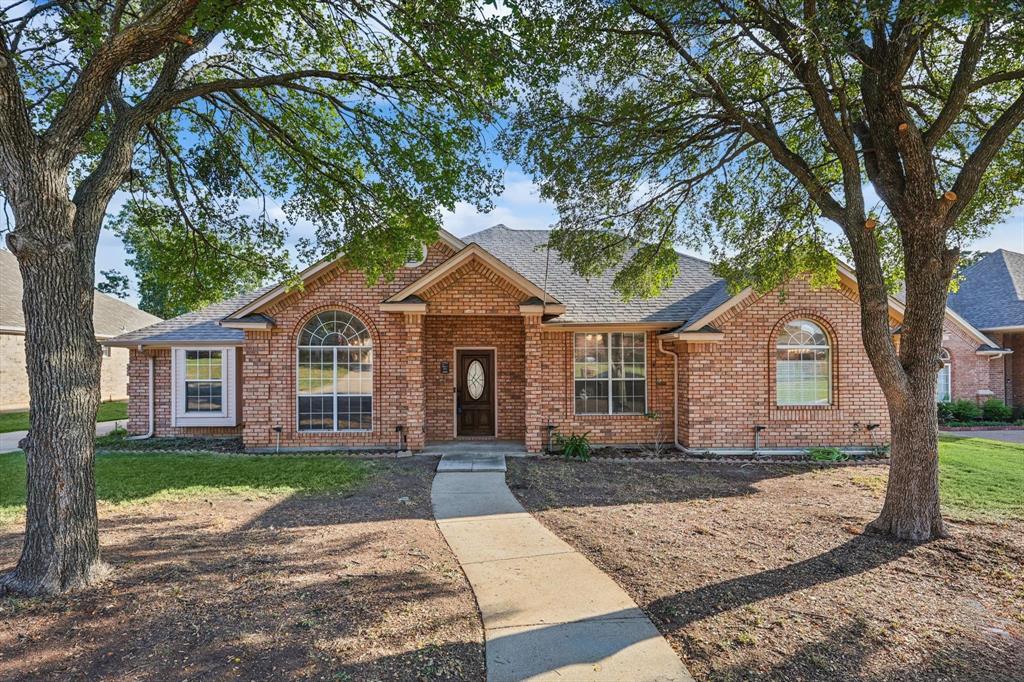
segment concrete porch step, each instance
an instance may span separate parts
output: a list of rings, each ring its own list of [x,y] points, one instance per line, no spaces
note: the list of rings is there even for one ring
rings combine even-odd
[[[440,473],[457,472],[506,472],[505,455],[496,454],[444,453],[437,466],[436,471]]]

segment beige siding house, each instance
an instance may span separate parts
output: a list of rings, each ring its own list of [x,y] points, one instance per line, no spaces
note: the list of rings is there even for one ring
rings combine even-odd
[[[22,282],[16,258],[8,251],[0,249],[0,411],[21,410],[28,408],[29,394],[25,357],[25,329],[22,305]],[[151,325],[161,319],[115,298],[96,291],[94,305],[94,325],[98,340],[104,340]],[[127,395],[129,349],[104,346],[101,381],[102,400],[126,399]]]

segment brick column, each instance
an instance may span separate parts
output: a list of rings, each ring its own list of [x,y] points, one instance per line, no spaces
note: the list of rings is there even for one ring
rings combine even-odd
[[[544,447],[546,439],[546,421],[542,408],[544,382],[542,380],[544,368],[542,344],[541,315],[527,314],[524,318],[525,346],[525,446],[528,452],[540,452]]]
[[[420,313],[405,313],[405,335],[406,339],[405,398],[406,415],[405,422],[405,436],[408,449],[415,451],[422,450],[425,444],[425,406],[424,357],[424,315]]]

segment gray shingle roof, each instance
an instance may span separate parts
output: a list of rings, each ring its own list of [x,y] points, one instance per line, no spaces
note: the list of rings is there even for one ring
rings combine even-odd
[[[725,282],[711,273],[711,263],[689,256],[679,254],[679,274],[674,282],[655,298],[625,302],[612,287],[615,270],[590,279],[576,275],[569,265],[552,253],[548,265],[547,292],[566,305],[566,313],[554,319],[551,323],[679,323],[692,319],[710,297],[717,294]],[[513,230],[501,224],[462,238],[467,242],[478,244],[538,286],[544,287],[546,253],[543,247],[549,239],[549,231],[533,230]]]
[[[97,291],[94,298],[93,322],[96,335],[100,338],[112,337],[160,322],[160,318],[150,314],[116,298]],[[24,318],[22,306],[23,284],[16,257],[7,250],[0,249],[0,327],[19,329],[24,329]]]
[[[947,305],[977,328],[982,330],[1015,326],[1024,327],[1024,254],[1001,249],[988,255],[963,272],[964,278],[957,292],[949,295]]]
[[[244,330],[221,327],[219,321],[277,286],[271,285],[200,309],[117,337],[114,341],[117,345],[131,346],[139,343],[150,344],[161,344],[187,342],[209,342],[240,343],[244,341]]]
[[[547,283],[548,293],[566,305],[566,313],[554,319],[552,323],[663,323],[667,326],[695,320],[729,298],[724,281],[712,274],[710,263],[690,256],[679,255],[680,272],[674,283],[656,298],[626,302],[612,289],[613,272],[589,279],[578,276],[555,254],[551,254]],[[243,330],[221,327],[218,322],[274,288],[269,286],[230,300],[120,336],[114,341],[120,345],[210,342],[240,343],[245,339]],[[543,246],[548,240],[548,231],[512,230],[501,224],[463,238],[466,243],[476,243],[539,287],[543,287],[546,255]]]

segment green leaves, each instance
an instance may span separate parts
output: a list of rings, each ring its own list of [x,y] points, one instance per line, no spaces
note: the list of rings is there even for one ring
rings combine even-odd
[[[513,1],[511,20],[522,56],[513,128],[502,136],[503,150],[536,177],[543,197],[557,204],[559,221],[552,243],[581,274],[595,274],[627,258],[615,285],[626,297],[656,292],[675,267],[670,258],[650,255],[677,246],[709,249],[732,285],[771,289],[796,274],[810,270],[815,281],[834,281],[835,265],[830,253],[853,256],[852,242],[862,246],[860,260],[881,262],[891,287],[905,271],[903,248],[918,222],[932,220],[938,197],[953,187],[986,134],[1021,91],[1024,80],[1024,29],[1004,4],[988,2],[904,2],[895,7],[870,3],[738,2],[605,2],[601,0]],[[960,198],[946,226],[937,222],[938,242],[956,246],[977,238],[1024,200],[1023,136],[1019,127],[997,146],[977,192]],[[985,26],[985,47],[968,84],[954,82],[970,27]],[[945,110],[956,114],[948,131],[936,135],[936,149],[911,144],[910,135],[923,135]],[[876,80],[896,72],[897,82],[873,96]],[[865,240],[864,220],[875,216],[882,226]],[[869,206],[871,181],[882,201]],[[909,132],[900,142],[894,134],[901,122]],[[824,227],[825,218],[840,228],[842,237]],[[959,107],[957,88],[967,95]]]
[[[271,221],[251,218],[247,211],[268,199],[282,210],[274,216],[273,243],[278,244],[298,223],[313,223],[316,232],[299,245],[306,261],[342,251],[373,278],[389,276],[421,243],[435,240],[442,210],[463,201],[485,209],[500,186],[500,172],[487,162],[487,138],[500,110],[510,66],[510,38],[479,3],[451,0],[423,3],[376,3],[212,0],[202,2],[179,25],[152,38],[141,52],[110,57],[124,60],[107,99],[74,149],[73,184],[106,169],[101,160],[121,154],[115,132],[126,122],[139,131],[132,145],[130,169],[110,180],[132,195],[131,208],[119,214],[119,228],[133,234],[152,231],[155,206],[169,240],[169,253],[183,252],[181,234],[195,240],[256,242]],[[16,59],[34,129],[42,135],[68,100],[80,73],[110,36],[144,24],[154,5],[131,2],[103,4],[75,13],[59,5],[40,7],[21,32]]]

